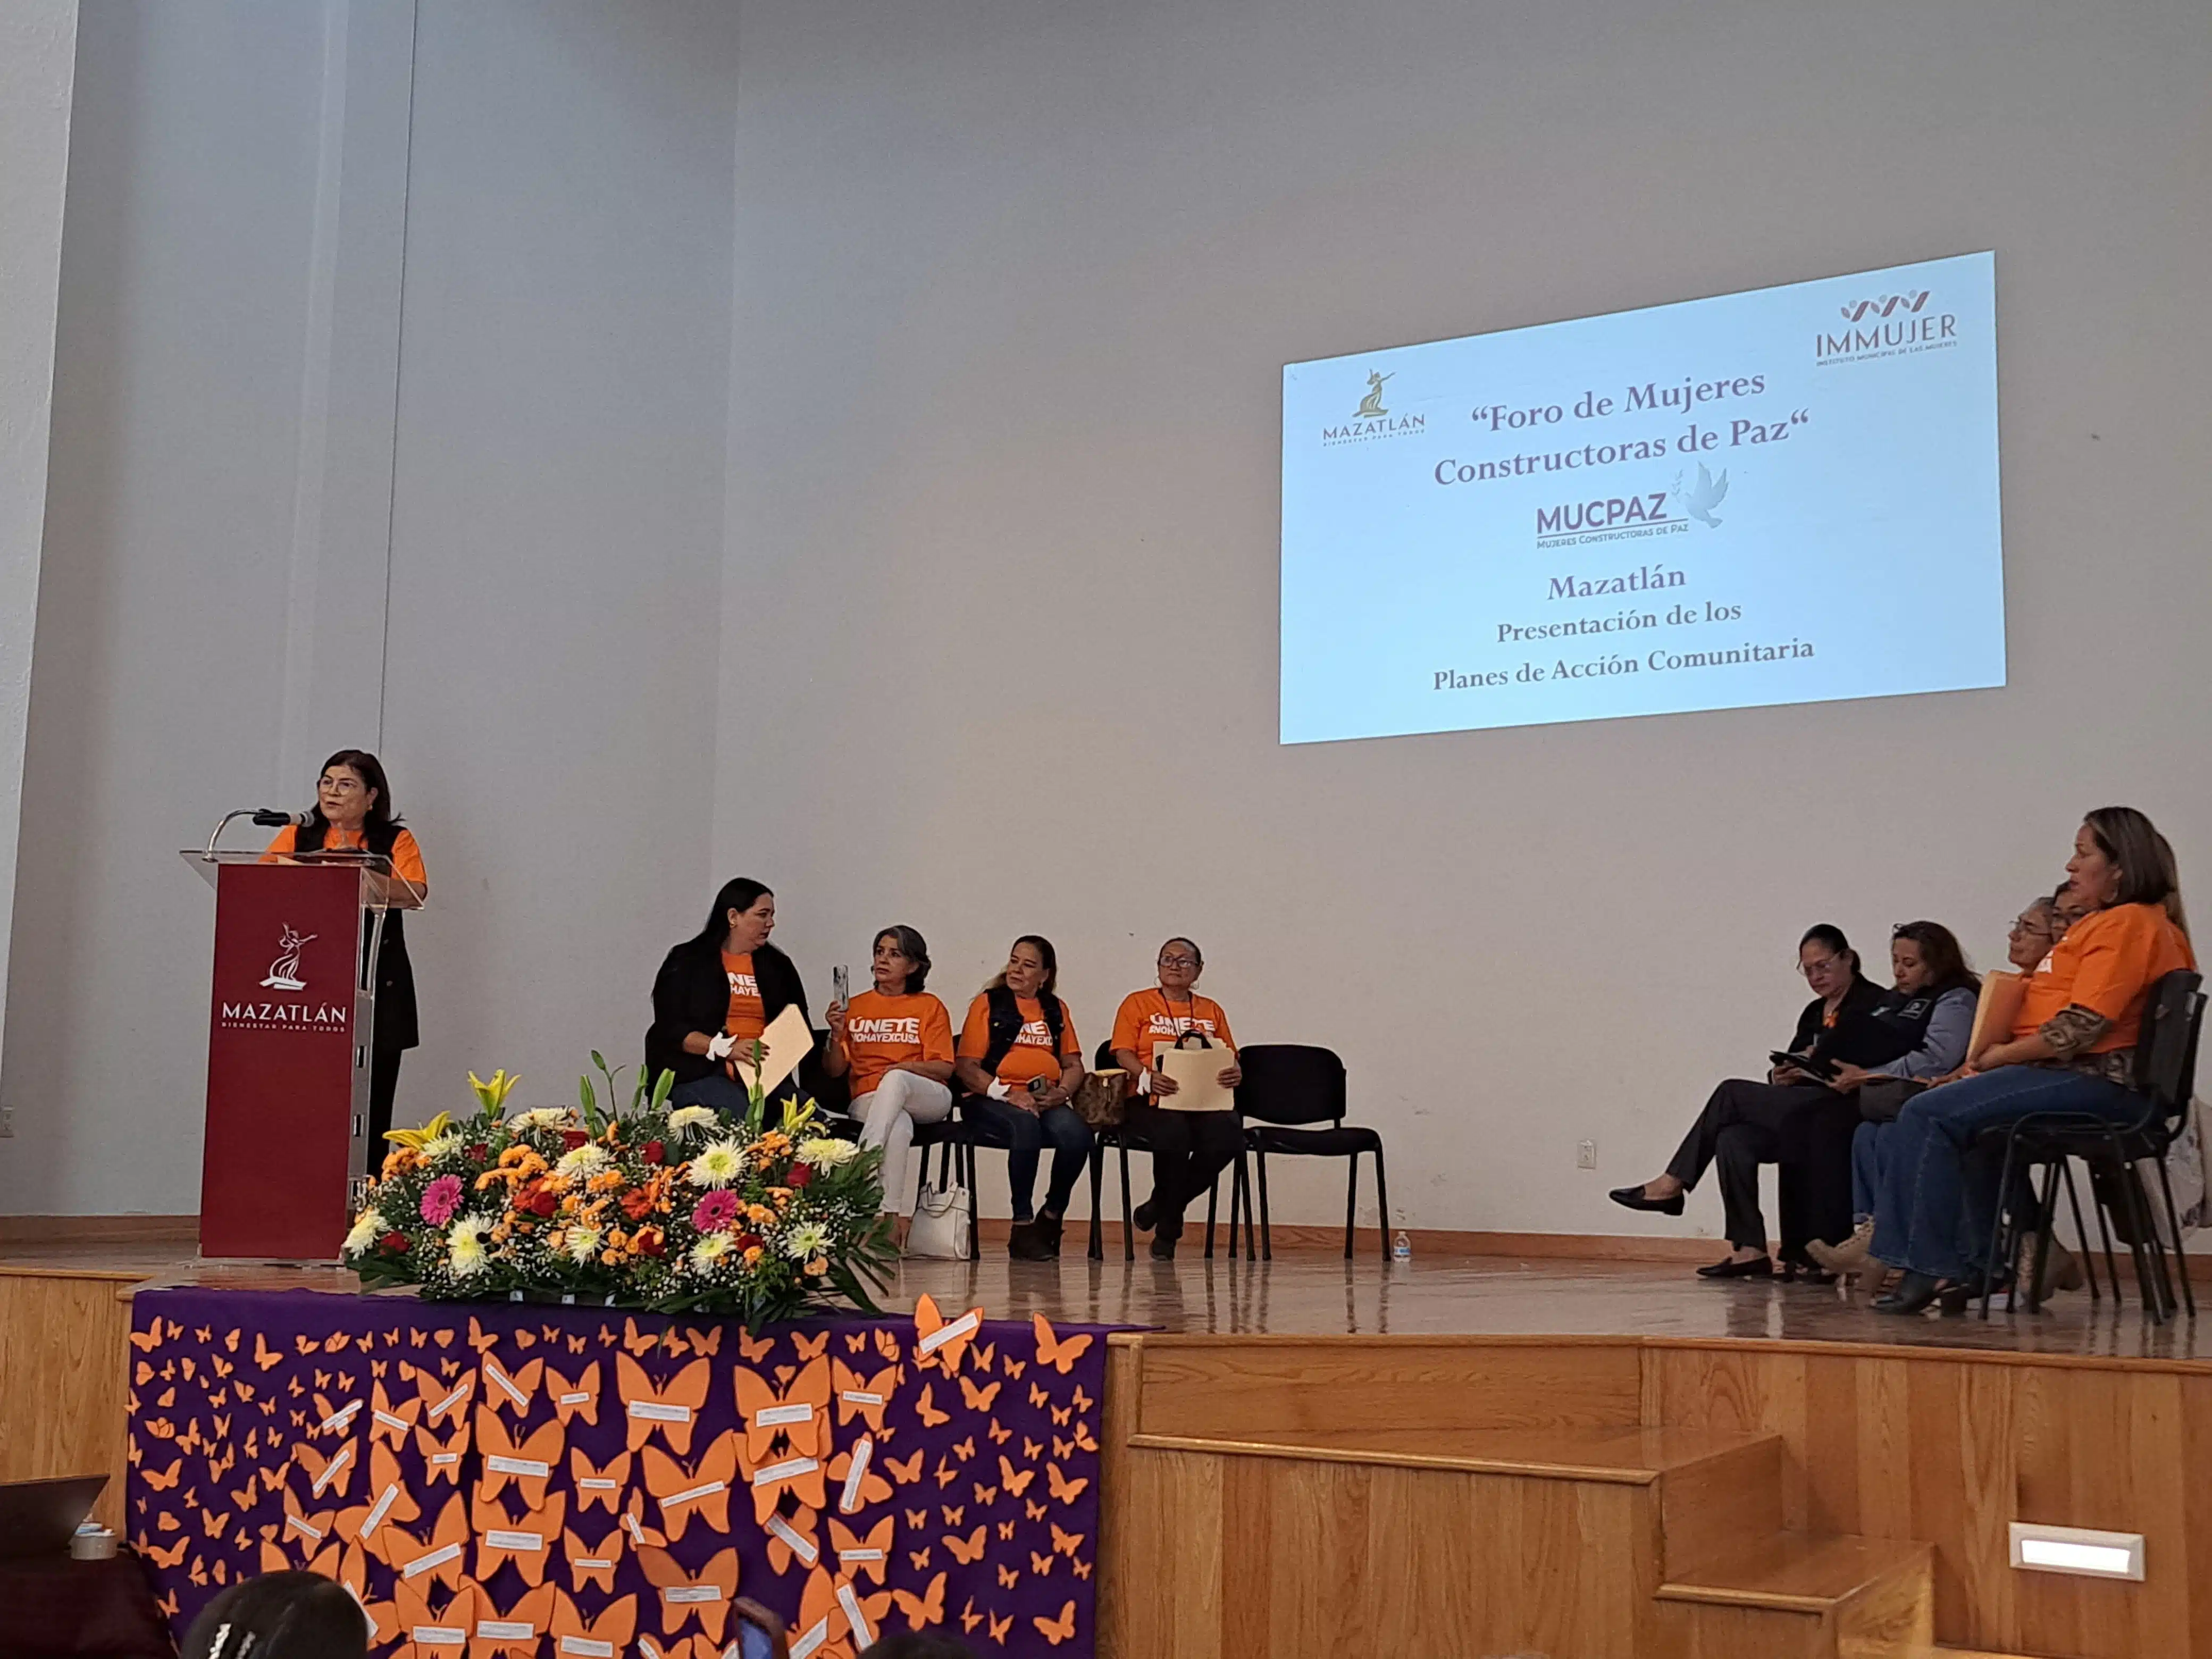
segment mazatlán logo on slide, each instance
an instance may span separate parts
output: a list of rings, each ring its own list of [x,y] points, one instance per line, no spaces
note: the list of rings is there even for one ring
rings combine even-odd
[[[1320,433],[1322,444],[1330,446],[1419,434],[1426,429],[1424,414],[1392,415],[1384,402],[1384,386],[1396,375],[1370,369],[1366,376],[1366,390],[1348,420],[1340,424],[1324,427]]]
[[[1838,307],[1844,325],[1839,331],[1823,327],[1816,331],[1815,362],[1820,365],[1899,356],[1959,345],[1958,319],[1953,313],[1926,311],[1932,293],[1931,289],[1860,298]]]

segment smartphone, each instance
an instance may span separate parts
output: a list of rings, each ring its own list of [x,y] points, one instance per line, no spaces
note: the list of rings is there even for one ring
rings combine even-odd
[[[848,1006],[851,998],[849,969],[844,965],[833,967],[833,991],[836,1000],[842,1005]]]
[[[1834,1074],[1834,1063],[1822,1059],[1789,1054],[1779,1051],[1770,1051],[1770,1060],[1776,1067],[1790,1066],[1826,1081]]]
[[[787,1659],[787,1632],[781,1619],[751,1599],[740,1597],[734,1601],[733,1608],[738,1622],[737,1659]]]

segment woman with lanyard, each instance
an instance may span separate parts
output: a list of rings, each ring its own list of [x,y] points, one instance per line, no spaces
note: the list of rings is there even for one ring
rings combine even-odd
[[[309,853],[356,851],[380,856],[415,890],[417,903],[427,892],[427,879],[420,847],[393,810],[386,772],[375,755],[359,750],[340,750],[327,760],[318,781],[316,805],[307,823],[281,830],[263,854],[264,862],[276,862]],[[416,1000],[400,908],[386,910],[376,965],[368,1127],[372,1170],[380,1164],[386,1133],[391,1127],[401,1054],[419,1043]]]
[[[1162,1043],[1171,1047],[1188,1033],[1195,1032],[1224,1052],[1218,1082],[1232,1089],[1242,1080],[1229,1024],[1219,1005],[1194,990],[1203,967],[1202,953],[1194,941],[1179,936],[1163,944],[1157,959],[1158,986],[1127,996],[1117,1012],[1111,1042],[1116,1063],[1137,1077],[1137,1093],[1127,1103],[1126,1122],[1151,1146],[1154,1175],[1153,1194],[1133,1212],[1136,1227],[1154,1232],[1149,1253],[1157,1260],[1173,1260],[1188,1203],[1209,1188],[1237,1156],[1244,1136],[1241,1119],[1235,1111],[1180,1111],[1163,1104],[1177,1091],[1176,1079],[1152,1069],[1155,1052]]]
[[[734,878],[723,885],[700,933],[669,951],[657,975],[652,994],[653,1019],[646,1037],[647,1076],[656,1079],[664,1070],[676,1076],[671,1103],[706,1105],[725,1113],[742,1112],[749,1104],[749,1090],[739,1074],[738,1051],[757,1040],[787,1007],[796,1006],[804,1018],[808,1012],[799,972],[787,956],[768,942],[775,923],[775,896],[764,884],[750,878]],[[775,1091],[782,1094],[799,1087],[796,1071]]]

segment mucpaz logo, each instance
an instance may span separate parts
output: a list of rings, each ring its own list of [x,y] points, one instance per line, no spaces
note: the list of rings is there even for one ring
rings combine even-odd
[[[300,977],[301,960],[305,945],[319,936],[298,934],[292,926],[288,923],[282,927],[278,954],[271,964],[269,974],[258,982],[264,988],[294,992],[307,989],[305,981]]]
[[[1725,499],[1729,489],[1729,476],[1725,468],[1716,479],[1703,462],[1698,463],[1697,485],[1686,489],[1683,472],[1677,471],[1672,495],[1687,516],[1710,527],[1717,528],[1723,521],[1713,516],[1713,510]]]
[[[1392,415],[1384,404],[1384,386],[1396,375],[1370,369],[1366,374],[1366,389],[1349,419],[1341,424],[1323,427],[1319,436],[1325,446],[1366,441],[1375,439],[1414,435],[1425,430],[1425,414]]]

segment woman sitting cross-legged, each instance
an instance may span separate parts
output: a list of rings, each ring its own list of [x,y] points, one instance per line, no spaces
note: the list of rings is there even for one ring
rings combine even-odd
[[[882,1177],[885,1208],[896,1217],[895,1242],[903,1249],[914,1205],[909,1163],[915,1125],[939,1122],[951,1112],[953,1044],[948,1014],[939,999],[922,989],[931,963],[922,936],[912,927],[895,926],[878,932],[872,951],[872,989],[829,1006],[830,1043],[822,1065],[826,1075],[848,1077],[852,1115],[862,1120],[861,1145],[883,1148]]]
[[[1092,1145],[1091,1131],[1068,1103],[1085,1076],[1079,1040],[1056,991],[1056,955],[1048,939],[1028,934],[1015,940],[1006,967],[970,1004],[956,1048],[955,1077],[967,1091],[963,1111],[996,1130],[1009,1144],[1008,1172],[1013,1211],[1008,1254],[1016,1259],[1049,1260],[1058,1255],[1065,1212]],[[1051,1174],[1042,1208],[1035,1208],[1035,1187],[1042,1149],[1048,1141],[1053,1147]]]
[[[1152,1149],[1154,1178],[1152,1195],[1133,1212],[1137,1228],[1152,1230],[1152,1257],[1172,1260],[1188,1205],[1234,1162],[1243,1145],[1243,1122],[1236,1111],[1178,1111],[1165,1104],[1178,1089],[1174,1078],[1152,1069],[1155,1051],[1195,1030],[1222,1054],[1218,1081],[1233,1089],[1243,1079],[1225,1013],[1218,1003],[1195,993],[1194,985],[1203,969],[1203,957],[1193,941],[1178,937],[1164,943],[1157,958],[1158,986],[1126,997],[1117,1013],[1111,1042],[1116,1062],[1138,1078],[1138,1092],[1127,1103],[1127,1121]]]
[[[1859,1103],[1869,1085],[1924,1085],[1965,1063],[1980,988],[1953,932],[1938,923],[1917,921],[1898,926],[1891,938],[1893,988],[1869,1013],[1869,1022],[1892,1033],[1891,1046],[1904,1052],[1870,1066],[1838,1062],[1827,1083],[1838,1099],[1833,1122],[1822,1124],[1814,1114],[1784,1131],[1784,1164],[1802,1165],[1795,1196],[1815,1213],[1807,1218],[1805,1251],[1826,1274],[1862,1272],[1872,1232],[1872,1176],[1892,1123],[1864,1117]],[[1840,1230],[1834,1212],[1847,1182],[1855,1231],[1840,1244],[1827,1237]],[[1792,1231],[1792,1219],[1785,1214],[1784,1234]]]
[[[2152,987],[2168,971],[2195,968],[2171,848],[2144,815],[2130,807],[2106,807],[2090,812],[2077,834],[2068,870],[2072,890],[2089,908],[2032,975],[2011,1036],[1973,1057],[1967,1075],[1916,1096],[1900,1111],[1875,1195],[1872,1257],[1905,1271],[1896,1289],[1874,1304],[1878,1312],[1914,1314],[1939,1299],[1960,1307],[1999,1266],[1984,1260],[1993,1230],[2002,1161],[1997,1148],[1974,1144],[1982,1133],[2043,1114],[2064,1114],[2118,1123],[2139,1121],[2147,1103],[2132,1086],[2134,1050]]]
[[[1730,1255],[1721,1261],[1698,1270],[1701,1276],[1718,1279],[1771,1275],[1773,1268],[1759,1202],[1758,1165],[1780,1158],[1779,1130],[1793,1115],[1824,1107],[1835,1098],[1823,1083],[1795,1066],[1777,1065],[1764,1083],[1741,1079],[1724,1081],[1716,1088],[1663,1175],[1644,1183],[1612,1191],[1613,1200],[1632,1209],[1681,1214],[1686,1194],[1717,1160]],[[1855,1029],[1884,994],[1861,973],[1859,959],[1839,928],[1825,922],[1808,930],[1800,941],[1797,968],[1816,994],[1803,1010],[1787,1053],[1799,1056],[1842,1054],[1835,1042]]]

